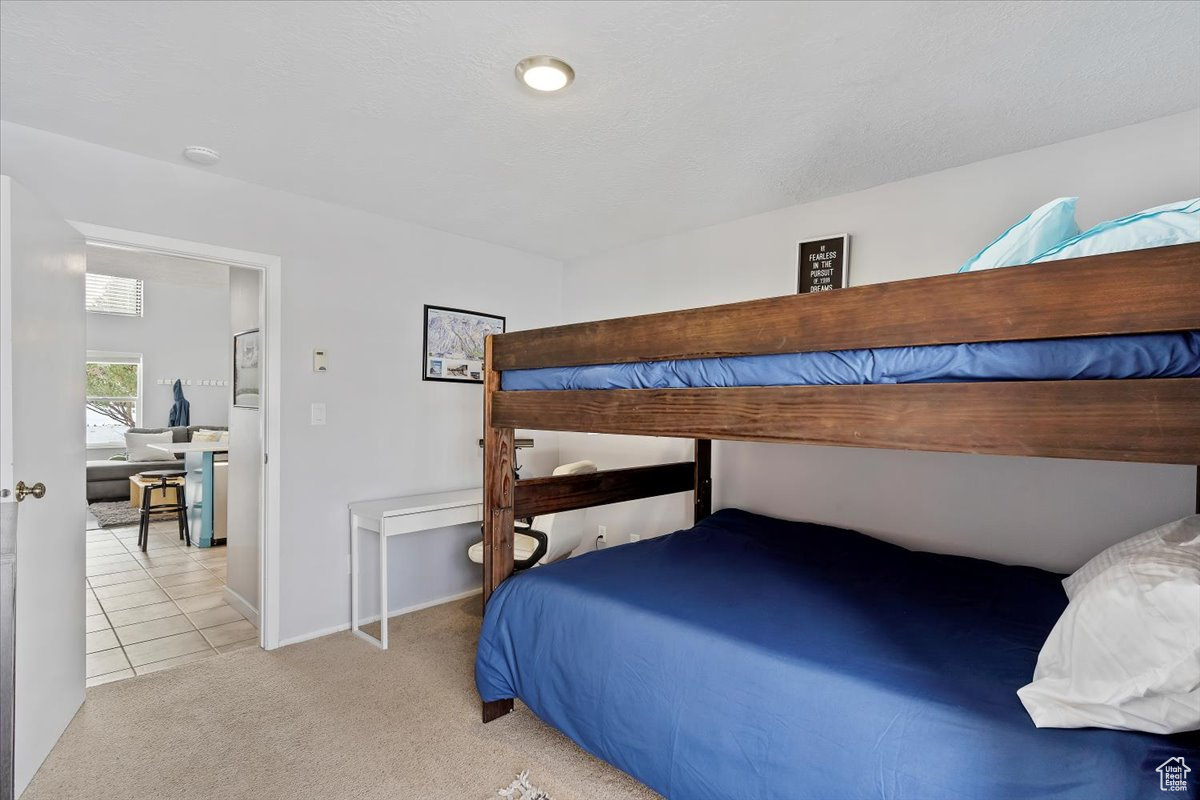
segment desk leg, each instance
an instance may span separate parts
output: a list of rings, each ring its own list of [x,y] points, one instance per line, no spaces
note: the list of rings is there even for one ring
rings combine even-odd
[[[359,526],[357,517],[352,513],[350,517],[351,543],[351,633],[381,649],[387,649],[386,614],[384,624],[381,629],[381,638],[377,639],[360,629],[361,619],[359,614],[360,564],[359,541]],[[383,581],[381,586],[382,606],[386,611],[387,601],[386,570],[386,537],[379,531],[381,566],[380,570]]]
[[[387,539],[382,530],[383,526],[381,523],[379,535],[380,550],[379,561],[380,599],[380,647],[385,651],[388,647],[388,566]]]

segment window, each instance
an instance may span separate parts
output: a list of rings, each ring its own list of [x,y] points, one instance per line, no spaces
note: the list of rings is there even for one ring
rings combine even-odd
[[[139,279],[86,273],[86,311],[129,316],[143,316],[143,282]]]
[[[128,428],[137,426],[140,413],[141,383],[141,356],[132,354],[107,354],[89,353],[86,365],[86,443],[88,447],[124,447],[124,434]]]

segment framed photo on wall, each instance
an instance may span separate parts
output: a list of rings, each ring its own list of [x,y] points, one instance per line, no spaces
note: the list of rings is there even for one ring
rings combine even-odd
[[[235,407],[256,409],[260,407],[261,365],[261,345],[260,332],[257,328],[234,334],[233,371],[233,394]]]
[[[823,292],[846,287],[848,283],[849,257],[849,234],[842,234],[801,241],[798,246],[798,276],[797,293]]]
[[[484,341],[487,335],[505,333],[505,317],[453,308],[424,305],[424,322],[422,380],[467,383],[483,383]]]

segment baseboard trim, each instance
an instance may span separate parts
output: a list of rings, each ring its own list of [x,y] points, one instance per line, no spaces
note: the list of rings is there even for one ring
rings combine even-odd
[[[284,638],[280,640],[278,647],[284,647],[308,641],[341,632],[349,630],[350,626],[348,622],[338,625],[313,631],[293,637]]]
[[[224,597],[227,603],[234,608],[257,628],[260,628],[260,616],[256,608],[235,591],[230,588],[226,585],[223,591]]]
[[[418,611],[435,606],[467,598],[481,593],[481,587],[470,590],[420,603],[389,612],[388,617],[391,618]],[[346,622],[335,626],[284,639],[279,642],[279,648],[308,641],[350,629],[350,623]],[[367,617],[360,618],[360,624],[375,622],[379,620],[378,614]]]

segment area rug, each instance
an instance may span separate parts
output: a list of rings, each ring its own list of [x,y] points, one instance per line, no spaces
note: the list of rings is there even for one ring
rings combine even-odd
[[[96,502],[89,504],[89,510],[103,528],[133,525],[139,523],[140,509],[131,507],[128,501],[114,501],[112,502]]]
[[[509,800],[553,800],[548,794],[531,784],[528,779],[528,770],[520,773],[514,781],[507,787],[498,791],[498,796]]]

